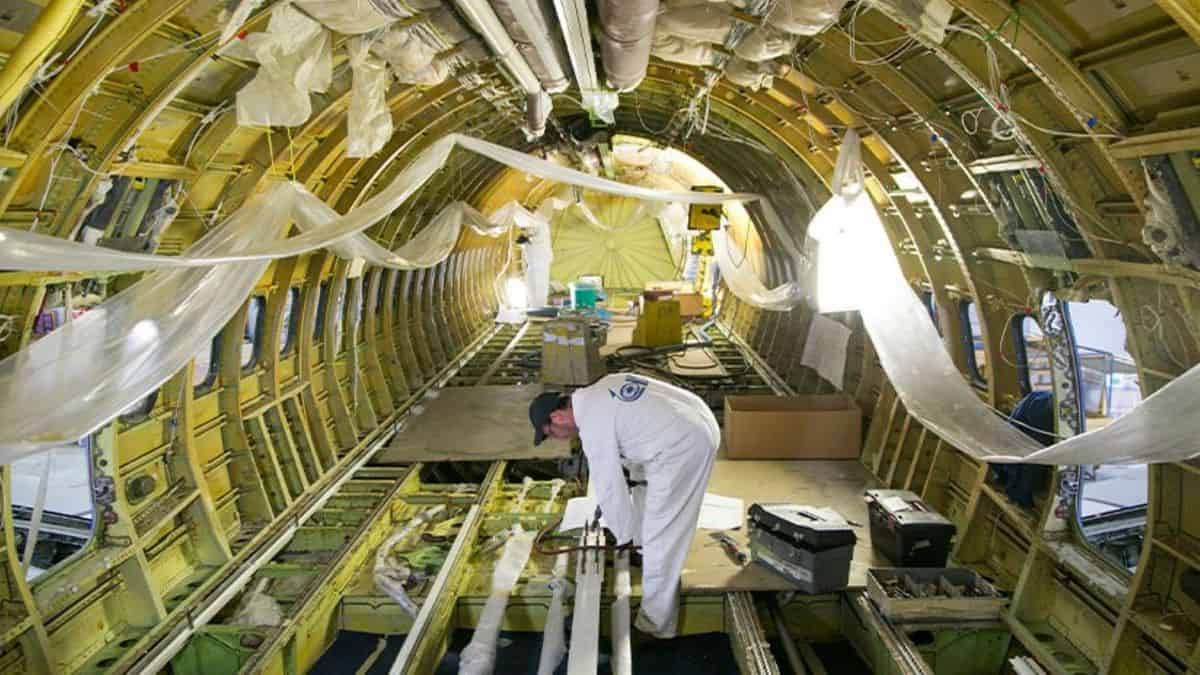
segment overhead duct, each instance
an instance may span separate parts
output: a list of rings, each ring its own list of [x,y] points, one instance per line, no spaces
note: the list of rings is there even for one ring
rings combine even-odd
[[[497,15],[506,28],[517,48],[534,71],[546,91],[550,93],[558,93],[566,90],[570,83],[564,68],[567,53],[557,38],[558,32],[551,29],[551,11],[539,0],[492,0]]]
[[[553,0],[581,96],[582,107],[593,117],[610,124],[615,122],[614,112],[619,102],[616,93],[605,90],[599,85],[592,47],[586,5],[583,0]]]
[[[552,102],[549,95],[543,91],[527,95],[526,106],[526,126],[524,130],[530,140],[541,137],[544,133],[547,121],[552,108]]]
[[[294,0],[294,4],[308,15],[335,31],[350,35],[364,34],[387,26],[396,21],[410,17],[424,10],[440,7],[438,0]]]
[[[487,0],[456,0],[456,4],[485,40],[497,58],[511,75],[518,85],[527,95],[526,117],[528,121],[542,117],[542,130],[544,133],[544,119],[549,116],[550,100],[545,93],[538,78],[522,56],[497,15]],[[534,128],[526,128],[526,134],[535,137],[542,135]],[[542,104],[546,105],[544,115],[542,111]]]
[[[599,0],[598,9],[601,31],[600,40],[602,57],[608,84],[618,91],[631,91],[641,83],[646,74],[654,35],[659,3],[655,0]]]

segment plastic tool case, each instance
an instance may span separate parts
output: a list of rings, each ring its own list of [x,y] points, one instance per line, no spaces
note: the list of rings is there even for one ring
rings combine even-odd
[[[811,594],[835,592],[846,588],[854,548],[857,538],[854,532],[841,516],[832,510],[793,504],[753,504],[749,510],[749,537],[752,557],[754,561],[769,568],[793,582],[803,591]]]
[[[954,524],[932,509],[911,491],[879,489],[866,491],[872,546],[895,565],[901,567],[941,567],[945,566],[956,530]]]

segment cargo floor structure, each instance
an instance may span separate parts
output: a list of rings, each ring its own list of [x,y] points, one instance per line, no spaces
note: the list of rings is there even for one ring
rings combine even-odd
[[[572,469],[554,461],[504,460],[489,462],[440,462],[393,466],[362,466],[244,586],[262,588],[278,601],[284,620],[280,626],[229,625],[238,602],[230,601],[211,624],[196,631],[171,663],[176,672],[335,672],[452,673],[490,594],[492,570],[508,527],[518,522],[527,530],[537,530],[559,515],[567,499],[581,493],[583,486],[570,480],[555,494],[552,477]],[[874,556],[864,529],[859,534],[848,591],[812,596],[790,594],[788,582],[757,566],[738,567],[703,530],[694,539],[683,576],[679,639],[664,643],[634,635],[632,672],[742,673],[831,672],[929,672],[922,650],[946,661],[1004,655],[1008,635],[1002,624],[922,627],[918,645],[903,630],[888,623],[864,597],[865,568],[886,563]],[[867,522],[862,492],[876,481],[858,461],[737,461],[720,458],[709,491],[752,501],[791,501],[832,506],[857,523]],[[507,604],[496,673],[534,672],[553,600],[554,558],[534,552]],[[447,505],[452,519],[426,532],[407,554],[429,562],[429,577],[411,589],[410,597],[421,610],[414,620],[375,585],[372,574],[376,549],[395,528],[436,503]],[[524,366],[541,340],[536,324],[500,327],[480,341],[473,355],[445,380],[448,388],[519,384],[537,375]],[[713,342],[706,349],[732,377],[704,381],[698,389],[719,412],[724,394],[792,391],[785,381],[723,324],[704,327]],[[602,589],[596,657],[605,673],[611,657],[609,622],[615,584],[612,555],[608,554]],[[640,570],[631,573],[632,611],[637,610]],[[571,617],[574,595],[566,593],[565,612]]]

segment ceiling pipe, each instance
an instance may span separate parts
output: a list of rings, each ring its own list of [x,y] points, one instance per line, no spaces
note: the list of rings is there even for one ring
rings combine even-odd
[[[83,0],[52,0],[41,12],[11,54],[0,72],[0,113],[4,112],[15,102],[35,76],[39,75],[43,62],[48,58],[57,58],[60,54],[51,52],[55,46],[66,34],[83,4]]]
[[[510,36],[537,76],[548,93],[558,93],[566,90],[571,82],[563,66],[566,55],[549,20],[541,2],[537,0],[492,0],[497,16],[506,27]]]
[[[600,0],[598,6],[601,34],[600,38],[601,52],[608,84],[620,92],[632,91],[641,83],[647,71],[659,5],[658,0]]]
[[[599,83],[592,46],[586,3],[582,0],[553,0],[568,53],[579,89],[582,106],[593,117],[610,124],[615,122],[614,112],[618,104],[618,99],[615,92],[605,90]]]
[[[530,139],[540,137],[545,129],[545,121],[548,117],[551,105],[550,98],[543,89],[539,80],[519,51],[492,7],[487,0],[455,0],[456,5],[483,37],[496,57],[526,94],[526,112],[527,126],[523,129]],[[539,120],[539,124],[535,127],[528,124]]]

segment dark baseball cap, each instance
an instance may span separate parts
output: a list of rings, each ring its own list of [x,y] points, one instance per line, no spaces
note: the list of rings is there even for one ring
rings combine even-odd
[[[534,439],[534,446],[540,445],[547,437],[543,427],[550,422],[551,413],[560,407],[560,402],[566,396],[561,392],[549,391],[541,394],[534,398],[529,407],[529,417],[535,432]]]

